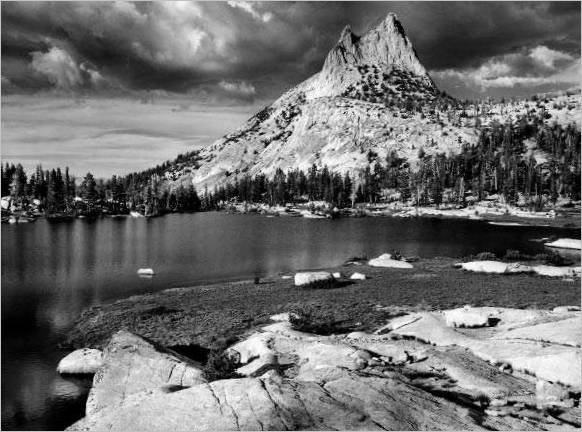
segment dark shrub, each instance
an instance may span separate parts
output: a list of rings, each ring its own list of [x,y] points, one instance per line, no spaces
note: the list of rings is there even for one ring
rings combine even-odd
[[[301,286],[301,288],[306,289],[328,289],[335,288],[336,286],[336,280],[333,278],[329,279],[323,280],[317,280],[307,284]]]
[[[534,258],[536,260],[543,261],[546,265],[562,266],[566,266],[572,264],[571,262],[563,257],[557,253],[552,251],[535,255]]]
[[[203,369],[203,375],[209,382],[224,379],[237,378],[241,376],[235,371],[240,365],[235,357],[229,354],[222,349],[215,349],[210,352],[207,361]]]
[[[495,254],[491,252],[480,252],[482,253],[478,253],[475,257],[476,260],[496,260],[497,258]]]
[[[504,260],[509,261],[528,261],[533,259],[535,258],[530,255],[528,255],[523,253],[518,250],[515,250],[507,249],[505,255],[503,258]]]
[[[520,252],[521,251],[508,249],[505,254],[504,258],[502,259],[510,261],[515,261],[520,260],[522,255],[521,254]]]
[[[346,331],[346,329],[332,312],[320,309],[310,305],[298,305],[291,308],[289,315],[290,322],[293,329],[299,331],[324,335],[328,335],[334,333],[340,333]]]

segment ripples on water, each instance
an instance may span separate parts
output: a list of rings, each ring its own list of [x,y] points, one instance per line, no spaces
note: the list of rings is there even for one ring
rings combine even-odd
[[[404,254],[426,257],[445,256],[458,257],[489,250],[502,255],[508,248],[530,253],[543,252],[543,245],[529,240],[546,236],[581,237],[577,229],[559,230],[549,228],[494,226],[476,221],[433,219],[367,218],[360,219],[318,220],[282,217],[270,218],[254,215],[234,215],[222,213],[200,213],[168,216],[155,219],[116,218],[93,221],[76,220],[69,223],[51,224],[43,220],[27,225],[2,225],[2,429],[21,429],[25,430],[62,429],[82,415],[89,381],[62,378],[55,373],[56,364],[66,352],[55,348],[83,308],[127,296],[166,288],[226,279],[271,275],[279,272],[338,265],[351,256],[374,256],[397,248]],[[135,271],[141,267],[152,267],[157,273],[153,279],[138,278]]]

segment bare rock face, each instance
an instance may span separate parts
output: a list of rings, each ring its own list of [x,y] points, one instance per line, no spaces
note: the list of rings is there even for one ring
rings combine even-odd
[[[324,386],[313,382],[299,382],[286,379],[279,381],[268,379],[255,379],[251,378],[219,381],[194,387],[169,394],[152,393],[136,395],[117,408],[104,409],[99,415],[84,419],[72,426],[69,430],[117,431],[134,430],[150,431],[169,430],[183,431],[194,430],[379,430],[436,429],[445,424],[453,430],[475,427],[466,409],[458,408],[448,401],[440,401],[404,383],[377,378],[362,378],[343,371],[342,376]]]
[[[172,386],[187,387],[205,382],[200,369],[191,361],[168,350],[158,347],[138,336],[122,330],[114,334],[103,354],[103,366],[96,372],[86,406],[86,414],[91,415],[108,406],[114,406],[120,404],[130,395],[153,389],[158,389],[164,386]]]
[[[410,73],[430,88],[434,88],[434,84],[418,58],[410,40],[406,35],[402,25],[395,14],[390,13],[379,25],[360,37],[354,34],[349,25],[345,27],[335,47],[329,52],[318,78],[318,90],[313,90],[312,95],[317,97],[326,96],[338,96],[351,84],[356,84],[358,77],[358,66],[373,65],[383,73],[389,73],[395,69]]]
[[[546,311],[515,310],[511,309],[482,307],[484,308],[472,308],[472,312],[498,321],[498,325],[481,337],[473,333],[469,335],[448,326],[446,322],[446,314],[424,312],[396,318],[385,328],[395,334],[411,337],[440,346],[458,345],[470,349],[476,356],[493,363],[507,363],[514,369],[526,372],[548,381],[558,382],[580,390],[582,384],[581,369],[571,365],[579,365],[582,360],[579,347],[581,335],[579,312],[558,313]]]
[[[117,378],[116,403],[108,403],[73,425],[68,430],[116,431],[135,430],[151,431],[168,430],[516,430],[545,430],[551,427],[576,425],[574,396],[563,385],[534,380],[527,376],[512,375],[481,359],[463,346],[433,346],[417,340],[395,340],[392,335],[355,332],[342,336],[323,336],[295,331],[287,320],[279,319],[229,349],[231,353],[238,353],[243,368],[249,369],[249,377],[216,381],[209,383],[193,382],[189,388],[182,385],[161,385],[172,372],[159,379],[152,371],[167,371],[164,365],[174,359],[160,359],[160,351],[153,352],[142,339],[127,333],[117,334],[105,351],[105,361],[110,363],[118,349],[126,352],[119,359],[134,380],[122,380],[115,369],[104,367],[101,381],[95,383],[96,387]],[[508,326],[522,325],[554,317],[552,312],[503,310],[498,315],[506,319]],[[428,323],[439,330],[426,338],[457,332],[437,320]],[[422,316],[415,320],[400,320],[399,330],[424,321]],[[534,408],[536,402],[541,407],[552,406],[561,410],[548,414]],[[258,377],[257,363],[271,364],[269,371]],[[148,373],[131,373],[134,368]],[[133,356],[132,364],[124,361]]]

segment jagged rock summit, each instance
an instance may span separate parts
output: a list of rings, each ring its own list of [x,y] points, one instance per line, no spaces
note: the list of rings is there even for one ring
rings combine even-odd
[[[375,67],[384,73],[389,74],[396,69],[412,74],[429,86],[435,88],[434,84],[419,59],[401,24],[394,13],[389,13],[381,23],[361,37],[354,34],[349,25],[344,28],[337,43],[327,56],[321,72],[313,78],[318,84],[306,92],[308,97],[335,96],[341,95],[350,84],[355,85],[361,78],[361,69],[366,66]]]
[[[477,135],[474,128],[455,124],[445,112],[455,105],[456,101],[440,92],[421,63],[401,24],[394,14],[390,14],[376,26],[360,37],[356,35],[346,25],[338,41],[326,57],[322,70],[282,95],[279,99],[253,116],[241,128],[227,135],[201,151],[198,165],[167,173],[166,177],[173,182],[191,182],[199,189],[224,184],[246,175],[254,176],[261,173],[271,177],[278,168],[286,171],[298,168],[305,171],[314,164],[319,167],[327,166],[332,171],[356,175],[377,161],[384,162],[386,155],[395,150],[401,158],[415,158],[421,147],[427,154],[456,151],[465,143],[475,142]]]

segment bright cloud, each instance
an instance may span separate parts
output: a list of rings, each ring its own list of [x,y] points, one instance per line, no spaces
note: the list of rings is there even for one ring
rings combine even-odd
[[[251,96],[255,94],[256,90],[253,85],[243,81],[239,82],[232,82],[222,81],[217,85],[221,88],[227,92],[237,94],[243,96]]]
[[[272,98],[318,71],[326,55],[336,42],[344,25],[349,23],[359,34],[374,24],[374,18],[397,12],[427,70],[461,76],[443,80],[442,88],[448,91],[457,85],[472,94],[481,89],[507,89],[493,86],[538,80],[552,76],[554,80],[571,82],[576,70],[574,64],[580,48],[580,7],[576,2],[423,2],[327,2],[324,6],[317,2],[267,2],[231,0],[227,2],[165,1],[150,2],[78,1],[63,2],[23,1],[1,2],[2,75],[11,82],[10,88],[4,80],[2,86],[11,93],[32,93],[57,87],[64,88],[74,86],[109,91],[111,85],[133,91],[161,88],[174,93],[206,94],[211,101],[215,90],[219,98],[235,93],[218,85],[222,81],[229,83],[245,82],[255,87],[259,98]],[[514,55],[516,47],[536,47]],[[462,84],[461,79],[471,83],[471,90]],[[61,49],[48,54],[52,46]],[[240,88],[239,94],[253,92]],[[37,52],[34,68],[30,63]],[[526,90],[518,86],[516,92]]]
[[[557,61],[563,60],[568,61],[576,60],[569,54],[561,52],[547,48],[546,46],[538,46],[531,50],[529,56],[539,63],[549,68],[554,68]]]
[[[249,14],[254,18],[265,23],[269,22],[273,18],[273,14],[270,12],[261,13],[256,10],[254,6],[250,2],[235,0],[237,1],[229,0],[228,5],[234,8],[238,8],[243,10]]]
[[[52,83],[58,88],[63,89],[69,89],[77,87],[81,85],[82,81],[81,73],[78,66],[71,56],[64,50],[57,47],[52,47],[47,53],[37,52],[33,52],[31,66],[34,70],[42,74]]]
[[[435,76],[442,79],[451,78],[459,80],[468,86],[476,86],[483,92],[490,88],[512,88],[517,85],[536,86],[547,84],[578,84],[580,80],[580,59],[567,53],[554,50],[542,45],[533,48],[528,51],[490,58],[479,67],[458,70],[450,69],[434,72]]]
[[[70,90],[82,87],[90,87],[97,88],[106,85],[106,79],[102,76],[100,72],[93,68],[90,64],[83,62],[79,64],[65,49],[58,47],[51,47],[48,52],[42,52],[38,51],[31,53],[32,58],[30,66],[35,72],[43,76],[58,89],[63,90]]]

